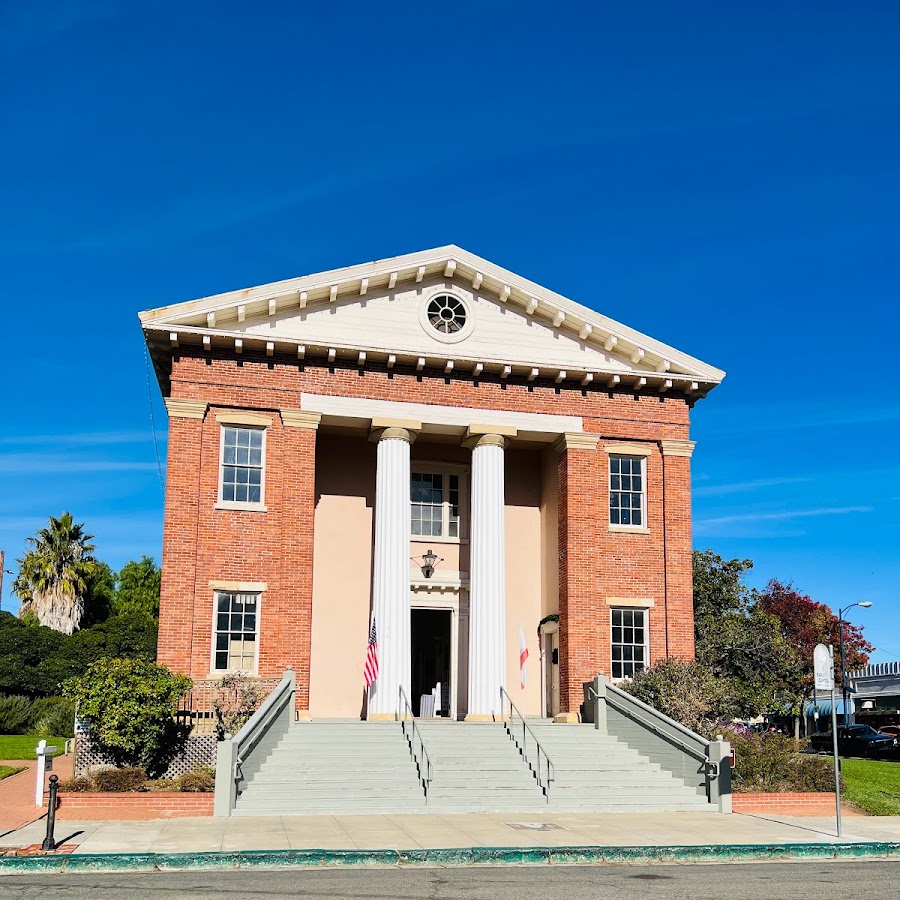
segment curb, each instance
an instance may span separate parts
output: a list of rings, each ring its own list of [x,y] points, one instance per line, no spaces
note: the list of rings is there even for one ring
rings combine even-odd
[[[814,843],[644,846],[582,846],[541,848],[489,847],[409,850],[289,850],[182,853],[92,854],[58,856],[0,857],[0,876],[33,872],[52,873],[210,870],[221,869],[438,866],[569,865],[586,864],[736,862],[763,860],[818,859],[900,858],[900,842],[861,842],[841,844]]]

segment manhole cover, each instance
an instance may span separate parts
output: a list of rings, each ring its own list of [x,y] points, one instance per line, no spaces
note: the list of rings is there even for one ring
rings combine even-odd
[[[563,827],[553,823],[531,822],[522,822],[518,823],[506,823],[509,827],[520,830],[548,831],[553,830],[564,830]]]

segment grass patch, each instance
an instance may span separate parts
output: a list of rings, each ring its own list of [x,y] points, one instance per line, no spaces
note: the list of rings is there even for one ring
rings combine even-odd
[[[24,770],[25,767],[17,767],[0,765],[0,781],[8,777]]]
[[[0,760],[28,760],[36,758],[35,748],[41,738],[33,735],[0,735]],[[62,753],[66,739],[61,737],[46,737],[47,744],[58,748],[58,754]]]
[[[845,799],[853,803],[871,815],[900,815],[900,763],[896,762],[848,758],[841,761],[844,788],[843,795]]]

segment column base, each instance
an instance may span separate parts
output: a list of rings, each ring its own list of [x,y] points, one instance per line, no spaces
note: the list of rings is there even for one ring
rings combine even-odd
[[[574,712],[566,712],[564,713],[560,713],[555,716],[553,720],[554,724],[580,724],[580,717],[578,713]]]

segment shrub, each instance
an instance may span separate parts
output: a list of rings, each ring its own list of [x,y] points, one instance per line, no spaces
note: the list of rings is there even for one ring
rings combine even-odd
[[[178,790],[182,792],[212,792],[215,787],[215,778],[213,772],[207,768],[198,768],[177,777],[176,781],[178,786]]]
[[[150,792],[177,792],[179,789],[178,784],[176,779],[166,778],[159,778],[161,779],[147,780],[143,786],[143,790]]]
[[[717,732],[730,742],[735,749],[736,766],[732,773],[733,791],[740,793],[777,792],[829,792],[834,790],[833,765],[829,759],[802,753],[805,743],[783,735],[759,734],[739,734],[736,729],[708,728],[705,735],[712,740]]]
[[[32,721],[32,703],[27,697],[19,695],[6,696],[0,695],[0,734],[26,734]]]
[[[80,717],[88,721],[92,744],[117,764],[129,766],[142,765],[148,768],[160,768],[164,757],[176,751],[186,737],[184,730],[180,731],[174,720],[179,699],[192,685],[190,678],[172,673],[165,667],[141,659],[104,659],[91,664],[83,676],[65,682],[64,695],[78,704]]]
[[[223,740],[226,734],[235,735],[264,701],[267,695],[266,689],[261,686],[257,678],[237,673],[224,676],[221,681],[213,705],[216,721],[217,740]]]
[[[655,665],[638,673],[620,686],[637,698],[692,730],[697,732],[707,721],[723,718],[730,718],[736,707],[729,680],[717,677],[705,667],[697,663],[676,658],[666,658]]]
[[[79,775],[67,780],[63,780],[59,782],[59,790],[63,792],[78,793],[94,791],[93,781],[89,775]]]
[[[139,791],[144,785],[147,780],[147,771],[141,767],[124,767],[122,768],[114,768],[102,769],[96,772],[93,777],[94,790],[102,792],[115,792],[119,793]]]
[[[46,736],[71,737],[74,733],[75,708],[71,701],[64,698],[54,697],[56,698],[41,698],[33,703],[33,730],[37,735]]]

